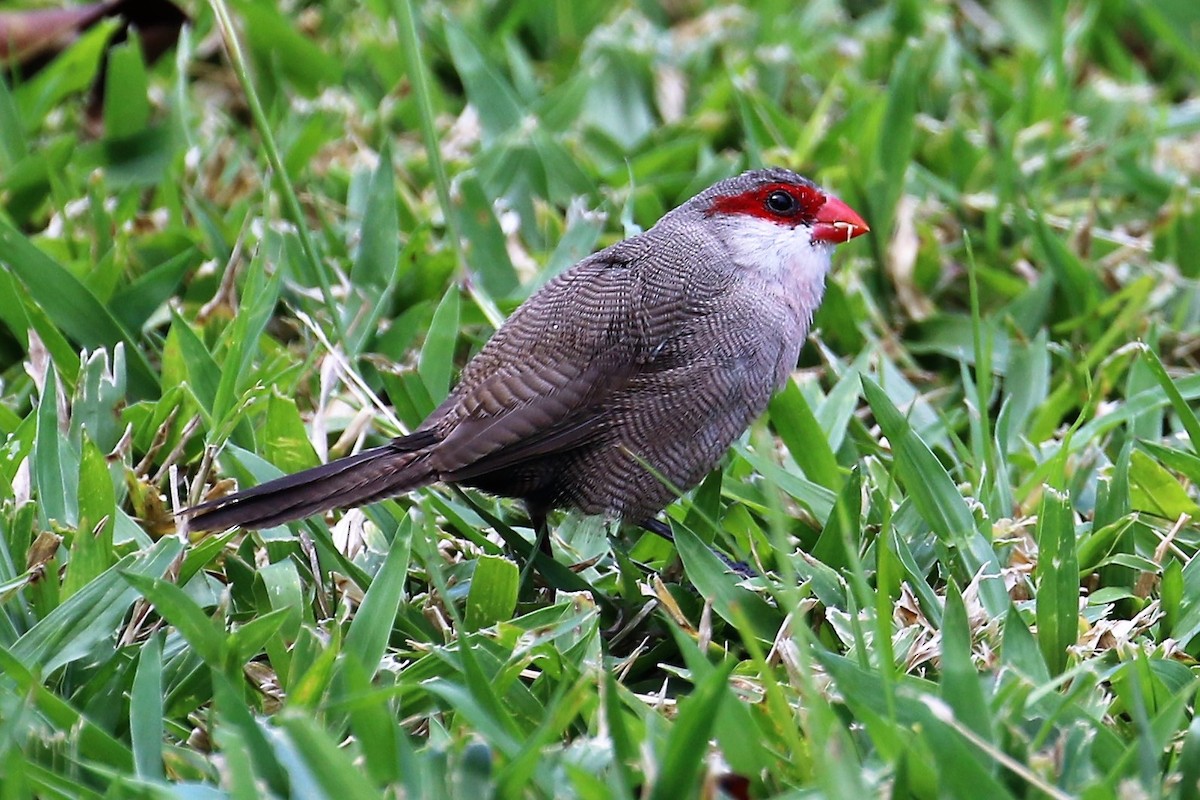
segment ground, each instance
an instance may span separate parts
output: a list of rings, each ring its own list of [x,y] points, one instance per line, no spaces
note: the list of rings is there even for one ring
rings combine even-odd
[[[1200,638],[1198,348],[1200,341],[1200,5],[1186,0],[745,3],[287,3],[218,0],[186,7],[193,22],[152,66],[103,24],[32,78],[17,68],[0,87],[0,715],[0,797],[683,797],[1200,797],[1200,724],[1193,722]],[[556,562],[528,567],[530,530],[518,505],[434,488],[365,510],[262,532],[182,537],[171,513],[193,501],[381,442],[418,422],[447,392],[462,364],[535,286],[592,251],[651,224],[667,209],[722,176],[765,164],[793,167],[832,189],[871,224],[872,232],[838,249],[827,295],[792,381],[711,477],[668,510],[676,543],[568,515],[553,519]],[[733,575],[706,544],[754,567],[755,577]]]

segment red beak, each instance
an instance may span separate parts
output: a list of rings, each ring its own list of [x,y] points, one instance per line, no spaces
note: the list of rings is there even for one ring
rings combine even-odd
[[[869,226],[858,214],[838,198],[829,195],[815,216],[812,238],[816,241],[838,244],[869,232]]]

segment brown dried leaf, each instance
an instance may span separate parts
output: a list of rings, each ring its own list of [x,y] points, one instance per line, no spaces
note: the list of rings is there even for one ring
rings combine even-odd
[[[43,530],[38,535],[28,550],[26,560],[28,570],[38,570],[55,557],[63,537],[51,531]]]
[[[918,203],[915,197],[904,195],[899,202],[896,213],[895,233],[888,244],[886,263],[887,270],[896,288],[897,298],[909,318],[915,321],[921,321],[931,316],[934,310],[932,301],[916,287],[914,280],[915,269],[919,252],[919,237],[916,230],[915,219]]]
[[[106,15],[112,3],[95,3],[88,5],[57,9],[37,9],[0,12],[0,59],[6,68],[20,67],[27,77],[45,65],[53,57],[68,47],[85,31]]]
[[[643,594],[655,597],[659,602],[663,609],[672,619],[678,625],[685,631],[694,637],[698,634],[696,629],[688,619],[666,586],[658,576],[654,575],[652,579],[652,589],[643,588]]]
[[[120,27],[108,43],[109,47],[127,41],[130,30],[136,31],[145,64],[153,64],[176,44],[182,27],[189,19],[182,9],[168,0],[112,0],[106,2],[54,9],[34,9],[0,12],[0,66],[6,73],[19,73],[25,80],[38,72],[102,19],[118,19]],[[91,90],[87,112],[90,129],[98,126],[101,120],[106,72],[102,66]]]

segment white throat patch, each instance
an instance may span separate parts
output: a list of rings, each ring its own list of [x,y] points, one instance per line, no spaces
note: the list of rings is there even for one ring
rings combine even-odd
[[[810,227],[803,225],[791,227],[748,215],[738,215],[727,221],[722,230],[722,237],[740,269],[757,273],[764,282],[777,283],[786,294],[812,307],[819,303],[824,289],[825,278],[830,269],[833,244],[812,241]]]

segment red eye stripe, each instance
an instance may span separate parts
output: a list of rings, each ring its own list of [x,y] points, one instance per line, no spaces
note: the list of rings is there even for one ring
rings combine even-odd
[[[716,214],[743,214],[773,221],[811,221],[826,200],[826,195],[816,188],[785,182],[773,182],[736,195],[721,196],[714,199],[706,212],[710,216]],[[795,209],[787,213],[781,213],[771,210],[766,201],[774,192],[783,192],[791,196],[796,202]]]

